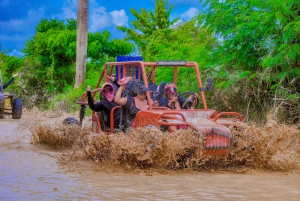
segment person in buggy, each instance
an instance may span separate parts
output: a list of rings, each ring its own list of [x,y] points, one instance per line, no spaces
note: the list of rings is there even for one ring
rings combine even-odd
[[[12,77],[7,83],[3,84],[2,81],[2,75],[0,70],[0,119],[3,119],[4,117],[3,113],[4,111],[5,97],[4,93],[4,89],[8,87],[14,80],[19,74],[19,73],[14,74]],[[13,116],[13,118],[19,118],[19,115],[16,117]],[[17,106],[21,106],[19,105],[22,103],[18,102],[20,104]],[[18,101],[22,101],[20,100],[19,100]]]
[[[115,102],[122,106],[122,117],[123,115],[122,122],[123,130],[131,126],[133,126],[133,122],[135,118],[137,113],[142,110],[147,110],[149,106],[148,105],[146,98],[146,92],[150,90],[147,88],[139,81],[130,77],[125,77],[118,81],[119,87],[115,97]],[[126,87],[126,91],[124,91],[125,89],[125,85]]]
[[[102,85],[102,89],[100,93],[100,101],[95,103],[94,102],[91,91],[90,86],[87,86],[86,91],[87,91],[87,95],[89,107],[92,110],[96,112],[102,112],[104,123],[104,131],[109,131],[110,125],[110,117],[111,111],[114,107],[119,106],[114,100],[117,87],[117,86],[111,83],[107,82],[106,82]],[[120,110],[116,110],[114,114],[114,122],[115,128],[119,125],[120,115]]]
[[[159,103],[160,106],[167,107],[171,109],[180,110],[181,110],[183,105],[186,101],[186,99],[182,96],[178,96],[178,92],[177,87],[174,83],[166,83],[163,89],[164,90],[164,94],[163,97],[160,98]],[[188,99],[192,100],[199,97],[197,93],[195,93],[188,98]],[[193,110],[196,104],[196,103],[194,103],[191,108]]]
[[[9,86],[19,74],[20,73],[15,73],[17,74],[14,74],[10,80],[6,83],[2,85],[3,90]],[[2,83],[1,77],[0,76],[0,86]]]

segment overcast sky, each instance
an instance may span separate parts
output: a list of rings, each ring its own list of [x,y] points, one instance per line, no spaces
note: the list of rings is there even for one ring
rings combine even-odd
[[[25,46],[25,42],[34,36],[35,28],[42,18],[56,18],[60,20],[64,20],[68,18],[77,18],[77,0],[12,0],[0,0],[0,37],[1,51],[10,50],[10,54],[17,56],[22,55],[21,51]],[[125,36],[125,34],[115,28],[117,25],[131,27],[130,22],[135,19],[130,13],[130,9],[134,8],[139,11],[141,7],[149,10],[153,10],[155,5],[153,0],[89,0],[89,32],[100,32],[107,30],[111,32],[112,38],[121,38]],[[179,16],[183,20],[189,20],[201,9],[201,5],[198,0],[169,0],[169,5],[174,4],[175,6],[171,14],[171,20]]]

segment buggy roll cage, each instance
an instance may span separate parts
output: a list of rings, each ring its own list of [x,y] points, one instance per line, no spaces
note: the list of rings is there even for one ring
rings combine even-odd
[[[99,87],[102,81],[109,82],[108,76],[112,75],[115,68],[118,76],[117,81],[127,76],[127,72],[128,68],[136,67],[137,75],[137,80],[143,80],[145,87],[149,87],[149,83],[151,80],[154,84],[156,80],[156,68],[173,67],[173,81],[176,86],[178,82],[178,68],[180,67],[191,68],[195,69],[199,89],[204,110],[208,110],[205,97],[204,90],[198,65],[196,62],[176,61],[160,61],[154,62],[132,61],[128,61],[124,62],[108,62],[106,63],[96,86],[96,89],[91,91],[93,99],[97,91],[102,91]],[[75,102],[78,104],[87,105],[86,96],[87,96],[86,92],[81,96],[80,101]],[[147,97],[147,101],[150,102],[151,97],[149,91],[146,92]],[[152,104],[149,104],[149,109],[152,110],[153,108]]]

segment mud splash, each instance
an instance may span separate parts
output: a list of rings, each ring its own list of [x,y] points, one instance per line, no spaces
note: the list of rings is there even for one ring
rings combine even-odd
[[[262,168],[264,169],[285,171],[295,169],[299,166],[300,146],[300,131],[298,126],[282,125],[278,124],[275,122],[270,122],[262,128],[254,126],[240,125],[231,127],[231,130],[234,136],[234,147],[229,156],[230,158],[230,162],[239,165],[243,165],[248,166],[254,168]]]
[[[235,125],[230,128],[234,136],[234,147],[228,156],[224,157],[217,157],[213,156],[209,157],[202,155],[202,141],[198,132],[191,130],[183,130],[173,133],[164,133],[159,130],[148,128],[143,128],[135,129],[126,134],[119,133],[112,135],[106,135],[102,133],[94,133],[88,128],[70,127],[60,126],[55,128],[47,126],[38,125],[31,129],[32,135],[32,143],[45,144],[57,149],[71,148],[71,151],[65,151],[62,155],[60,160],[62,164],[66,164],[71,161],[75,163],[79,161],[93,161],[97,164],[101,164],[101,167],[118,168],[123,168],[127,170],[145,169],[158,170],[170,170],[186,169],[199,171],[204,170],[212,171],[213,170],[239,172],[246,172],[251,169],[262,169],[276,171],[286,171],[299,169],[300,143],[300,130],[295,126],[280,125],[274,122],[260,128],[255,126],[243,125]]]

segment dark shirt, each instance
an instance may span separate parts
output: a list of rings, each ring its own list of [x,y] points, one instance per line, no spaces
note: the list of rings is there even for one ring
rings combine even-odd
[[[120,86],[117,81],[116,78],[113,82],[113,84],[115,84],[118,89]]]
[[[130,127],[132,124],[137,114],[137,113],[141,110],[137,108],[135,104],[134,98],[130,96],[127,96],[127,101],[125,105],[123,106],[122,107],[122,113],[123,117],[122,120],[123,130],[126,130],[126,128]]]
[[[7,88],[14,80],[13,76],[7,83],[3,85],[3,89]]]
[[[172,108],[168,106],[169,100],[167,98],[163,97],[162,97],[159,102],[159,106],[167,107],[171,109],[175,109],[176,108]],[[178,96],[178,101],[181,108],[182,108],[183,103],[187,100],[183,97],[182,96]]]
[[[109,129],[110,125],[110,114],[112,109],[119,105],[114,101],[110,102],[106,99],[105,98],[102,100],[98,102],[94,103],[92,96],[90,91],[87,91],[88,102],[89,106],[90,109],[96,112],[103,111],[104,111],[105,114],[107,118],[106,122],[105,120],[105,124]],[[114,126],[116,129],[119,125],[120,111],[119,109],[114,111]]]

